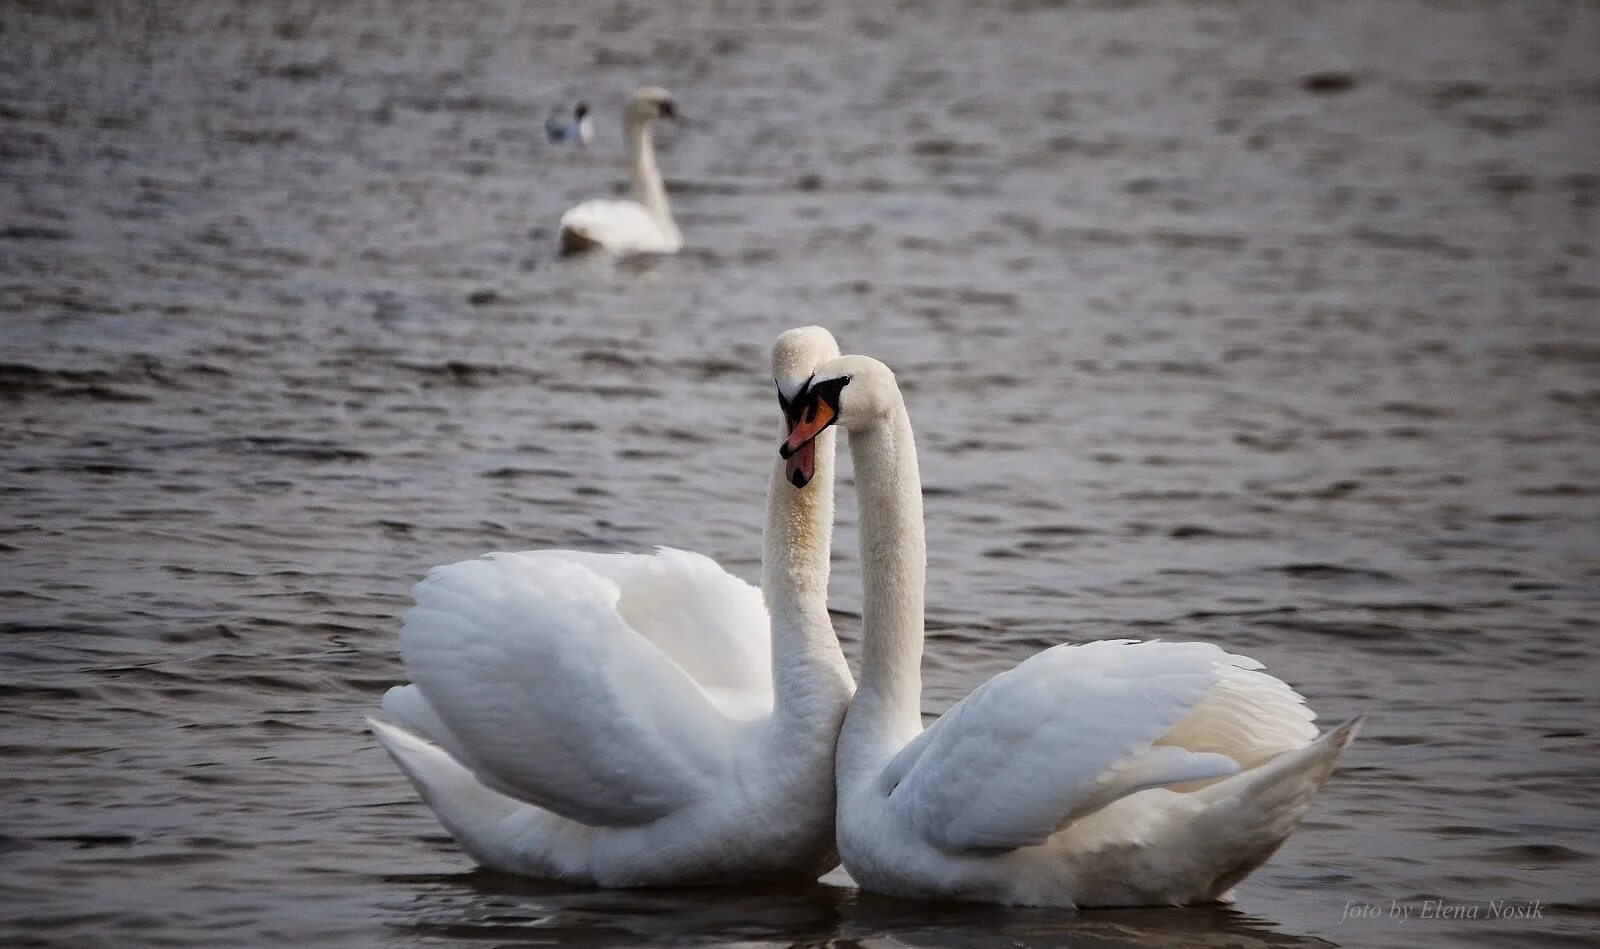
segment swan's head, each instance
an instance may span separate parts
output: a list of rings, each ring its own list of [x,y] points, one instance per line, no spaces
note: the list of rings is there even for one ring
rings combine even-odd
[[[829,331],[819,326],[808,326],[789,330],[780,335],[774,346],[771,359],[772,369],[788,431],[792,433],[798,421],[796,410],[797,401],[807,389],[808,383],[822,366],[839,357],[840,351],[837,342]],[[804,487],[815,474],[815,444],[809,440],[803,448],[785,456],[786,463],[785,478],[797,488]]]
[[[799,394],[787,402],[785,409],[791,425],[788,436],[780,447],[780,455],[788,460],[808,450],[816,438],[826,429],[836,424],[848,431],[859,431],[875,426],[902,402],[893,372],[882,362],[867,356],[849,355],[830,359],[820,367]]]
[[[627,115],[630,122],[643,122],[659,118],[676,118],[678,115],[672,94],[660,87],[644,87],[634,93],[628,107]]]
[[[588,115],[590,110],[587,103],[581,101],[576,104],[574,111],[574,119],[580,122]]]

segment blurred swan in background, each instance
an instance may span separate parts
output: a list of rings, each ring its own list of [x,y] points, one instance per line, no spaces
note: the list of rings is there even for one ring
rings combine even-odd
[[[596,249],[624,253],[674,253],[682,247],[682,239],[668,205],[665,187],[656,163],[651,124],[658,118],[675,118],[678,114],[670,93],[656,86],[638,89],[631,99],[624,116],[626,148],[630,164],[631,200],[589,200],[570,209],[561,218],[558,235],[561,251],[567,255]]]
[[[399,725],[368,719],[377,738],[459,844],[481,864],[500,871],[607,887],[814,879],[835,865],[833,749],[853,685],[826,607],[833,510],[834,443],[818,439],[813,449],[778,462],[771,477],[760,591],[726,572],[705,556],[662,547],[652,555],[544,550],[496,554],[435,569],[412,590],[416,604],[405,616],[400,646],[411,683],[388,690],[381,705]],[[795,395],[818,365],[839,352],[828,331],[812,326],[783,334],[772,353],[779,394]],[[815,476],[818,488],[798,489]]]
[[[573,110],[571,121],[554,114],[546,120],[544,128],[549,142],[557,144],[574,144],[585,147],[591,142],[593,135],[593,122],[589,115],[589,106],[583,102],[578,102]]]
[[[837,743],[838,843],[844,867],[864,890],[898,896],[1048,906],[1117,906],[1183,904],[1227,899],[1232,886],[1267,859],[1293,830],[1360,725],[1358,718],[1320,737],[1302,698],[1253,660],[1205,643],[1106,641],[1050,648],[980,686],[924,730],[921,712],[921,663],[926,552],[920,482],[910,421],[893,373],[881,361],[845,355],[821,367],[802,393],[782,403],[793,424],[781,453],[804,451],[806,440],[836,424],[848,430],[858,496],[863,584],[863,651],[860,685]]]

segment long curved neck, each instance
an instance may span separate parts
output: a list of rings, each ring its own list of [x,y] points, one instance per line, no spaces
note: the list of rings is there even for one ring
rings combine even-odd
[[[799,725],[824,732],[830,747],[853,684],[827,609],[833,516],[836,443],[833,432],[825,432],[816,440],[813,478],[806,488],[796,488],[786,480],[784,462],[776,460],[771,481],[764,543],[762,588],[772,623],[772,652],[775,705],[774,717],[781,727]]]
[[[633,198],[647,209],[662,223],[671,223],[672,219],[667,200],[664,184],[656,163],[650,119],[630,116],[625,124],[626,144],[630,162],[630,185]]]
[[[863,645],[862,678],[839,741],[839,768],[841,777],[880,765],[922,730],[920,665],[923,645],[926,550],[919,471],[909,418],[902,403],[894,406],[876,427],[851,431],[850,440],[858,496],[863,577]]]

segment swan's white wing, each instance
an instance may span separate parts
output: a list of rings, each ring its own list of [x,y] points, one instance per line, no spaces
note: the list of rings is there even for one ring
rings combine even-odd
[[[730,768],[735,723],[716,709],[703,689],[660,648],[631,627],[619,611],[619,585],[571,558],[538,553],[498,554],[434,569],[412,592],[417,604],[407,613],[400,640],[406,666],[420,697],[395,696],[402,718],[426,731],[492,789],[591,825],[629,825],[651,821],[698,798]]]
[[[1201,704],[1228,667],[1255,667],[1255,662],[1203,643],[1105,641],[1048,649],[979,687],[905,748],[886,768],[884,778],[894,787],[889,801],[925,839],[946,852],[1015,848],[1039,844],[1071,820],[1141,788],[1220,777],[1238,772],[1238,764],[1224,755],[1155,744]]]
[[[573,207],[562,216],[559,229],[563,247],[576,250],[591,245],[618,252],[668,252],[678,250],[682,240],[671,233],[639,202],[628,200],[590,200]]]
[[[708,556],[661,546],[654,554],[624,554],[552,550],[527,552],[522,556],[561,559],[587,568],[616,584],[620,593],[616,609],[633,630],[653,642],[706,690],[720,709],[737,718],[749,718],[770,712],[773,703],[770,620],[759,589],[726,572]]]
[[[1318,737],[1314,712],[1304,704],[1305,699],[1279,679],[1256,669],[1228,665],[1221,670],[1221,677],[1202,702],[1157,743],[1163,746],[1178,746],[1192,751],[1224,754],[1248,770],[1283,752],[1306,746]]]

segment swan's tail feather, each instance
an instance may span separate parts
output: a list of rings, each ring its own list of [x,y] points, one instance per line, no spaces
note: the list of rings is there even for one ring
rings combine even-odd
[[[563,223],[560,228],[558,236],[560,253],[564,256],[569,256],[592,251],[602,248],[602,243],[587,233],[581,224]]]
[[[510,798],[483,785],[470,771],[439,746],[405,728],[371,717],[365,718],[372,732],[452,837],[478,864],[504,872],[540,878],[586,881],[592,879],[586,860],[592,829],[563,820],[535,806]]]
[[[449,750],[454,742],[436,712],[415,684],[393,686],[382,696],[381,710],[411,732]]]
[[[1194,793],[1206,806],[1195,823],[1211,827],[1210,840],[1216,846],[1219,871],[1201,901],[1223,899],[1233,886],[1268,859],[1291,833],[1308,810],[1314,797],[1331,775],[1341,753],[1354,739],[1366,716],[1362,713],[1299,749],[1282,753],[1260,766]]]
[[[510,816],[526,805],[487,788],[467,769],[437,745],[406,729],[368,716],[366,721],[375,736],[440,820],[459,842],[477,836],[474,831]]]

